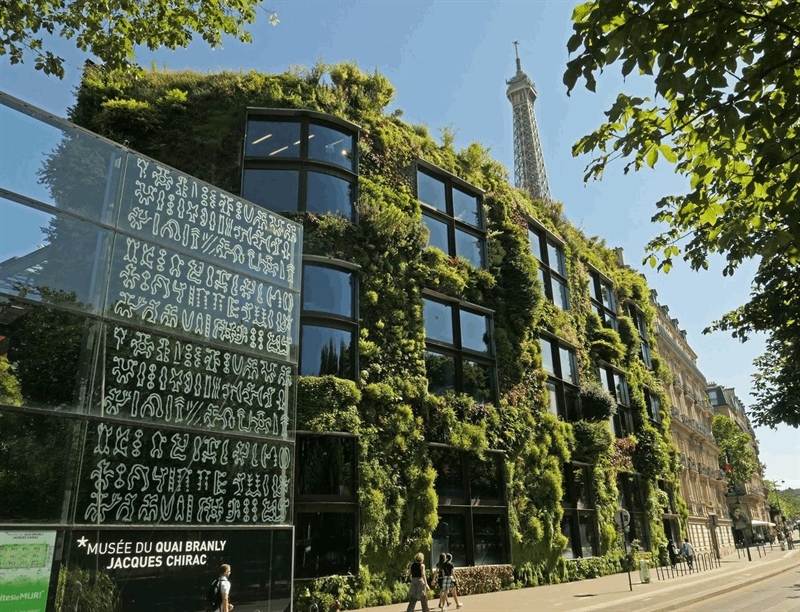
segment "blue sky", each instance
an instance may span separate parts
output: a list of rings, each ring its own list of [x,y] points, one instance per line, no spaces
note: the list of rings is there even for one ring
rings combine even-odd
[[[685,190],[685,183],[662,158],[654,169],[623,176],[621,164],[608,170],[602,182],[583,184],[583,169],[590,158],[572,158],[571,145],[598,125],[617,92],[648,94],[647,81],[631,75],[624,82],[616,69],[602,75],[596,95],[580,89],[567,98],[562,76],[567,59],[566,42],[570,35],[573,0],[505,1],[356,1],[342,2],[292,0],[264,5],[277,12],[281,23],[272,28],[264,11],[252,28],[254,43],[247,45],[228,40],[222,49],[211,50],[200,41],[181,51],[140,52],[139,63],[172,69],[285,71],[290,66],[353,60],[364,70],[379,69],[398,90],[393,108],[402,108],[405,121],[427,125],[435,137],[443,127],[455,128],[458,147],[478,140],[513,174],[513,147],[511,109],[505,95],[505,80],[515,73],[513,40],[519,40],[523,68],[534,81],[539,95],[536,110],[552,196],[564,203],[567,216],[587,234],[604,237],[610,247],[623,246],[627,263],[644,272],[662,304],[669,304],[671,316],[677,317],[698,357],[698,366],[708,380],[734,388],[746,406],[750,404],[752,361],[764,350],[763,338],[742,344],[723,334],[702,335],[702,329],[721,314],[746,301],[755,265],[745,265],[733,278],[723,278],[718,259],[707,272],[697,273],[681,262],[667,275],[641,266],[644,246],[659,230],[650,220],[660,196]],[[24,65],[10,66],[5,58],[0,58],[0,89],[62,117],[72,103],[85,56],[67,42],[55,40],[54,49],[68,61],[64,81],[34,71],[32,58]],[[757,429],[762,461],[767,465],[766,477],[800,488],[800,430],[784,427],[777,430]]]

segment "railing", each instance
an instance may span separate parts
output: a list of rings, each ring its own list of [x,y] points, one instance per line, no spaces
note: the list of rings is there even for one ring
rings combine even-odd
[[[720,561],[715,554],[709,552],[694,555],[692,566],[682,557],[673,564],[655,567],[656,573],[659,580],[664,580],[702,571],[706,571],[720,567]]]

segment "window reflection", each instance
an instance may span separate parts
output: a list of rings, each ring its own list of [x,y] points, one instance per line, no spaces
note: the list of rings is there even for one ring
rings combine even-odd
[[[542,355],[543,369],[550,374],[556,375],[555,367],[553,359],[552,348],[551,342],[545,339],[540,337],[540,344]]]
[[[353,137],[349,134],[329,127],[313,124],[309,124],[309,139],[308,154],[309,158],[335,164],[351,170],[354,166],[353,145]]]
[[[594,516],[581,514],[579,517],[579,526],[581,545],[581,553],[582,557],[587,558],[594,555]]]
[[[566,547],[562,553],[562,556],[568,559],[576,558],[572,546],[572,518],[568,516],[565,516],[562,521],[561,528],[561,532],[567,539]]]
[[[301,339],[301,375],[308,376],[320,376],[331,375],[349,379],[353,379],[353,357],[352,352],[353,332],[337,329],[311,325],[303,325]]]
[[[463,567],[467,565],[466,525],[464,516],[459,514],[446,514],[441,516],[437,527],[433,534],[433,538],[432,551],[447,552],[452,555],[452,563],[457,567]]]
[[[250,119],[247,124],[247,132],[245,150],[245,156],[262,157],[286,157],[295,158],[300,157],[301,133],[301,126],[299,122],[287,121],[275,121],[263,119]]]
[[[493,385],[493,369],[488,365],[471,361],[463,360],[463,392],[472,397],[475,402],[481,404],[494,402]]]
[[[431,448],[429,452],[432,464],[437,474],[435,482],[435,489],[437,494],[440,498],[462,500],[465,498],[462,470],[461,453],[455,449],[447,448]]]
[[[475,565],[501,564],[505,562],[503,550],[503,535],[504,521],[502,515],[476,514],[473,518],[473,522],[475,549]]]
[[[295,561],[295,578],[307,578],[353,574],[357,571],[356,562],[357,558],[356,543],[356,514],[352,512],[298,512],[296,520]]]
[[[243,175],[242,197],[252,202],[275,212],[293,212],[298,210],[299,186],[299,171],[293,170],[257,168],[245,168]]]
[[[566,284],[553,277],[551,280],[551,287],[553,299],[553,303],[562,310],[569,310],[569,304],[568,289]]]
[[[461,336],[462,348],[483,352],[489,352],[488,323],[488,316],[470,312],[462,309],[460,312]]]
[[[449,246],[448,231],[447,224],[441,221],[423,213],[422,218],[423,222],[426,226],[429,232],[429,238],[428,245],[439,249],[448,255],[450,251]]]
[[[539,234],[535,232],[528,228],[528,235],[531,252],[540,262],[542,259],[542,255],[541,238]]]
[[[549,398],[548,403],[548,411],[555,416],[558,417],[558,392],[556,384],[550,381],[549,380],[546,384],[547,389]]]
[[[447,212],[445,184],[443,181],[437,179],[422,171],[417,171],[417,195],[419,200],[424,203],[443,212]]]
[[[303,275],[303,310],[328,313],[350,318],[354,317],[353,306],[353,273],[321,266],[305,264]]]
[[[457,188],[453,188],[452,192],[454,213],[454,218],[464,222],[474,227],[481,227],[481,221],[479,205],[479,200],[475,195],[467,193]]]
[[[425,324],[426,335],[428,339],[443,342],[451,345],[454,343],[453,330],[453,311],[452,306],[431,300],[423,299],[423,313]]]
[[[304,434],[297,437],[297,476],[298,480],[297,491],[299,495],[355,496],[355,438],[338,436],[315,436]]]
[[[353,216],[353,185],[348,181],[332,175],[309,171],[307,177],[307,189],[306,210],[311,213],[337,215],[350,220]]]
[[[471,496],[473,500],[482,499],[501,500],[503,496],[502,484],[503,482],[500,459],[498,455],[489,454],[485,460],[480,460],[477,456],[470,454],[470,484]]]
[[[462,257],[468,261],[476,268],[483,268],[483,249],[484,239],[480,237],[458,229],[455,230],[456,248],[456,255]]]
[[[563,248],[560,246],[548,241],[547,246],[549,264],[550,268],[556,271],[562,276],[566,276],[566,269],[564,257]]]
[[[428,350],[425,355],[425,361],[426,373],[428,381],[428,392],[435,395],[442,395],[449,391],[455,390],[455,358],[451,356],[436,353]]]
[[[559,347],[559,352],[561,364],[561,375],[562,379],[567,380],[572,383],[578,385],[578,380],[577,365],[574,352],[563,347]]]

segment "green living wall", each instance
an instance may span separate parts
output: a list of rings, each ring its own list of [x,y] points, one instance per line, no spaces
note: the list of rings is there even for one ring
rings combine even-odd
[[[300,605],[309,593],[325,601],[338,598],[346,609],[403,600],[408,592],[402,577],[414,552],[429,549],[437,518],[436,474],[429,458],[427,443],[440,442],[481,455],[488,449],[505,451],[513,570],[476,568],[463,573],[464,591],[545,584],[620,571],[625,560],[613,525],[619,471],[638,472],[643,479],[653,551],[665,540],[661,520],[663,500],[656,483],[660,479],[677,486],[677,450],[669,438],[669,405],[662,386],[669,375],[656,356],[650,369],[638,358],[639,335],[631,320],[620,315],[619,332],[603,327],[590,305],[587,263],[614,281],[619,301],[633,301],[645,315],[652,347],[654,312],[643,276],[618,263],[617,255],[599,239],[586,237],[565,218],[559,204],[536,201],[510,186],[508,172],[477,142],[457,152],[452,132],[444,130],[438,143],[424,126],[404,124],[400,111],[387,111],[396,91],[383,75],[363,73],[353,64],[346,63],[269,75],[252,72],[207,74],[151,70],[135,78],[88,67],[69,117],[79,124],[233,193],[239,192],[246,107],[303,108],[332,114],[361,125],[359,146],[358,223],[320,215],[297,215],[305,228],[304,253],[345,259],[360,266],[360,370],[357,382],[330,377],[301,378],[298,389],[297,430],[352,432],[359,435],[360,569],[356,577],[333,577],[303,584],[297,592]],[[475,405],[468,396],[427,394],[422,293],[425,287],[493,310],[500,399],[496,406]],[[485,190],[484,204],[488,234],[488,270],[482,270],[430,248],[413,188],[415,159],[422,158]],[[571,459],[592,463],[599,522],[601,557],[569,562],[561,556],[567,539],[561,534],[562,465]],[[584,404],[598,406],[597,413],[575,423],[559,421],[549,413],[537,331],[547,330],[577,346]],[[527,218],[532,218],[564,240],[572,308],[565,313],[545,299],[527,235]],[[626,371],[637,430],[636,436],[613,441],[603,404],[611,398],[598,389],[598,358]],[[662,423],[658,430],[648,419],[644,399],[645,386],[661,395]]]

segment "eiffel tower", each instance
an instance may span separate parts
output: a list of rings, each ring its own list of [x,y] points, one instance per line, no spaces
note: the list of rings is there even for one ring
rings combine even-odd
[[[513,113],[514,147],[514,164],[515,186],[524,189],[534,198],[550,201],[552,200],[549,187],[534,109],[534,105],[537,95],[534,83],[522,70],[518,50],[518,41],[514,41],[516,56],[516,74],[508,82],[507,96],[512,105]]]

